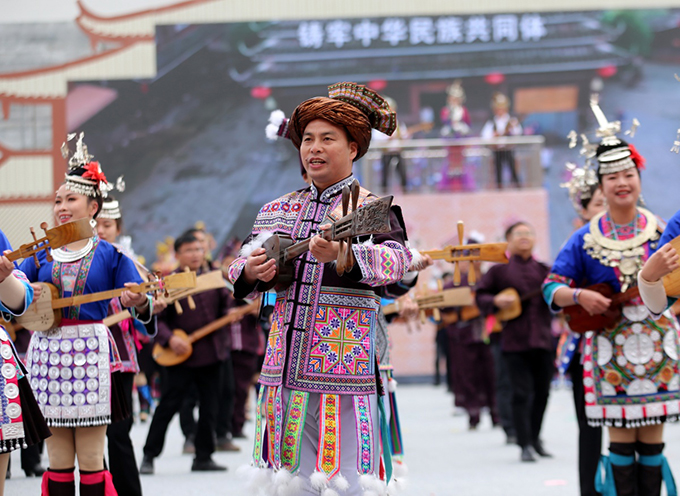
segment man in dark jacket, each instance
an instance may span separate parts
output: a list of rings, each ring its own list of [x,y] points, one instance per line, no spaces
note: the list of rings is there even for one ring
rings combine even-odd
[[[512,403],[513,417],[518,443],[522,449],[521,460],[528,462],[535,461],[534,451],[544,458],[551,456],[542,446],[539,436],[554,371],[554,356],[551,332],[551,313],[542,296],[541,287],[544,279],[550,271],[549,267],[535,260],[532,255],[535,237],[533,228],[525,222],[518,222],[507,228],[506,237],[511,258],[507,265],[496,265],[485,274],[478,286],[476,295],[477,303],[483,314],[488,315],[513,305],[513,296],[498,293],[509,288],[514,288],[520,296],[523,311],[520,316],[505,323],[501,337],[502,360],[507,369],[512,385]]]
[[[162,451],[168,426],[173,417],[178,411],[187,392],[192,389],[197,391],[199,399],[199,418],[196,432],[195,445],[196,455],[192,465],[192,471],[225,471],[226,467],[218,465],[210,458],[215,450],[214,436],[216,421],[222,365],[229,356],[228,331],[225,327],[193,343],[193,352],[185,362],[167,368],[165,388],[151,424],[144,449],[144,456],[140,469],[140,474],[154,474],[153,461]],[[229,293],[226,287],[194,295],[195,310],[180,299],[184,311],[179,315],[172,304],[158,315],[158,333],[154,341],[164,347],[168,346],[177,354],[185,354],[189,345],[181,338],[173,334],[173,329],[180,329],[190,334],[225,315],[229,308]],[[204,259],[204,249],[200,241],[191,233],[184,233],[175,242],[175,250],[180,272],[186,268],[200,272]]]

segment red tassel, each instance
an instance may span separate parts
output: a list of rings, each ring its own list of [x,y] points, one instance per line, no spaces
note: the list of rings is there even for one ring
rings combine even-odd
[[[634,145],[630,144],[628,146],[630,150],[631,154],[631,158],[639,170],[644,170],[645,168],[645,163],[646,161],[644,157],[642,157],[636,149]]]

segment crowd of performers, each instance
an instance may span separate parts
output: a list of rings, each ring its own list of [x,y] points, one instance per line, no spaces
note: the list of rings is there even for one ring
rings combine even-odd
[[[0,449],[0,496],[11,450],[23,448],[22,467],[27,475],[42,475],[41,495],[74,496],[76,463],[81,496],[142,495],[139,473],[152,475],[172,417],[179,412],[187,452],[194,454],[191,471],[226,471],[211,458],[215,450],[236,451],[233,437],[244,437],[248,395],[254,376],[258,375],[251,464],[239,470],[257,492],[268,495],[393,495],[404,482],[404,453],[390,353],[389,322],[382,309],[387,300],[399,301],[399,319],[416,315],[420,307],[408,294],[433,259],[410,247],[401,208],[383,202],[388,227],[373,218],[364,224],[381,225],[349,242],[339,240],[351,212],[378,210],[382,201],[356,183],[351,166],[368,151],[373,129],[390,136],[398,125],[395,111],[381,95],[355,82],[330,85],[329,96],[305,100],[287,117],[274,113],[266,135],[288,138],[299,151],[302,176],[309,185],[263,205],[246,240],[226,246],[219,264],[210,262],[207,233],[199,228],[187,230],[174,240],[175,275],[191,270],[200,278],[219,272],[217,285],[172,300],[171,294],[138,290],[151,276],[122,238],[122,211],[100,166],[88,152],[81,133],[63,148],[69,161],[68,172],[54,199],[54,221],[58,227],[83,217],[92,223],[92,235],[42,252],[16,265],[9,261],[10,243],[0,235],[0,309],[7,326],[0,328]],[[471,287],[475,303],[442,309],[440,324],[449,362],[448,381],[457,405],[468,412],[470,429],[476,428],[485,409],[506,434],[508,443],[518,445],[523,463],[551,456],[541,440],[541,428],[556,367],[571,376],[579,427],[580,494],[657,496],[664,481],[670,496],[677,494],[668,462],[663,455],[663,426],[680,416],[679,324],[669,308],[677,294],[667,294],[662,279],[680,268],[678,254],[669,242],[680,234],[680,214],[667,224],[640,205],[640,173],[644,159],[618,135],[621,123],[609,123],[594,100],[600,144],[583,143],[584,165],[573,167],[569,191],[583,224],[565,243],[552,268],[533,258],[536,233],[529,222],[518,221],[506,229],[508,263],[494,265],[482,275],[480,262],[462,263],[443,287]],[[24,314],[33,301],[50,297],[57,299],[90,295],[88,303],[65,305],[49,330],[31,332],[9,321]],[[160,397],[151,421],[138,470],[130,437],[133,390],[137,389],[143,411],[156,401],[149,392],[155,376],[160,375]],[[588,321],[587,333],[566,332],[556,360],[553,320],[564,310],[574,331],[577,317]],[[153,364],[166,351],[181,360],[164,368]],[[601,456],[602,426],[609,429],[609,456]],[[49,468],[40,466],[40,444],[45,441]],[[508,128],[510,119],[499,114],[492,128]],[[467,243],[483,244],[482,235],[472,234]],[[520,314],[506,319],[501,315],[517,306]],[[116,298],[97,295],[120,288]]]

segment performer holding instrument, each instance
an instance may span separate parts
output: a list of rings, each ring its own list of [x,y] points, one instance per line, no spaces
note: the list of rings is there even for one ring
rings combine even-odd
[[[37,255],[39,267],[30,259],[23,261],[21,268],[31,282],[52,283],[61,297],[67,302],[50,328],[34,333],[26,357],[26,363],[31,375],[31,385],[53,435],[46,441],[50,467],[43,477],[42,496],[69,496],[75,494],[74,465],[77,456],[80,476],[80,495],[85,496],[116,495],[110,473],[103,468],[106,425],[123,418],[129,413],[115,373],[120,364],[117,348],[108,328],[100,322],[107,315],[108,300],[115,294],[120,294],[122,305],[131,308],[132,314],[148,322],[151,318],[151,298],[141,292],[129,291],[141,279],[132,261],[114,247],[91,233],[89,238],[51,251],[51,255],[41,252]],[[111,188],[99,165],[88,152],[81,133],[78,137],[75,151],[71,154],[66,143],[62,148],[65,157],[70,155],[68,172],[64,183],[56,193],[54,208],[56,223],[62,225],[72,220],[86,218],[93,223],[102,208],[102,199]],[[103,291],[107,292],[103,298],[83,305],[73,304],[73,300],[90,301],[86,296]],[[43,293],[44,286],[40,284],[41,291],[36,291],[36,299],[47,298],[49,308],[49,294]],[[41,323],[42,319],[29,318],[28,322]],[[47,322],[54,316],[49,311]],[[29,309],[25,314],[37,314]]]
[[[658,246],[663,224],[655,215],[638,205],[641,187],[640,174],[644,161],[635,148],[618,137],[621,122],[608,122],[594,97],[590,103],[599,125],[598,134],[603,139],[597,146],[584,142],[585,154],[597,158],[596,174],[607,203],[607,209],[573,234],[560,252],[544,285],[544,297],[554,310],[580,308],[596,322],[586,337],[583,361],[583,381],[588,422],[594,426],[603,425],[609,427],[610,455],[602,457],[596,480],[596,490],[602,494],[659,496],[663,477],[671,494],[673,485],[670,470],[663,454],[663,424],[677,419],[680,412],[680,371],[678,367],[678,331],[675,319],[669,313],[655,320],[638,296],[635,287],[641,267]],[[587,287],[595,284],[605,284],[611,288],[608,296]]]
[[[400,282],[410,267],[412,255],[405,245],[404,232],[388,197],[380,199],[358,186],[352,173],[352,163],[367,152],[373,127],[391,136],[396,126],[396,116],[382,97],[368,88],[354,83],[339,83],[329,87],[329,97],[312,98],[298,105],[288,122],[281,115],[268,129],[268,136],[290,136],[313,183],[308,187],[281,197],[263,206],[238,258],[230,265],[229,274],[237,299],[275,286],[278,292],[260,380],[252,474],[258,481],[258,469],[274,468],[277,472],[274,482],[280,488],[257,487],[265,494],[274,494],[279,488],[292,494],[317,495],[327,490],[355,496],[367,491],[382,493],[392,474],[389,450],[385,450],[384,481],[380,481],[380,419],[385,420],[375,356],[375,324],[379,287]],[[281,248],[279,241],[288,235],[295,244]],[[290,275],[284,282],[281,276],[285,270]]]
[[[505,290],[514,288],[522,302],[520,315],[512,320],[508,320],[500,334],[501,359],[495,365],[505,368],[503,375],[508,376],[512,391],[511,395],[513,423],[523,462],[534,462],[536,453],[542,457],[550,457],[540,439],[543,416],[547,405],[554,368],[554,360],[551,330],[551,317],[549,309],[541,297],[541,284],[549,272],[549,268],[533,258],[535,235],[533,228],[526,222],[517,222],[506,230],[505,236],[508,241],[508,251],[512,255],[509,264],[491,267],[476,288],[476,301],[484,315],[489,315],[517,304],[518,296]],[[506,397],[501,396],[498,400],[501,417],[504,413]],[[513,433],[505,430],[509,438]]]
[[[4,495],[4,484],[11,451],[20,448],[27,448],[36,444],[50,436],[50,432],[41,413],[29,384],[28,372],[23,365],[8,333],[0,320],[0,397],[3,407],[3,415],[0,421],[0,451],[0,496]],[[3,232],[0,230],[0,312],[4,318],[22,314],[32,301],[33,291],[24,274],[17,270],[7,256],[11,250],[9,243]]]
[[[195,456],[191,471],[224,471],[228,469],[214,462],[212,455],[215,450],[215,430],[222,362],[228,357],[228,330],[225,322],[218,323],[214,332],[191,343],[184,336],[191,336],[204,326],[208,326],[226,315],[230,308],[229,292],[224,284],[221,288],[210,290],[191,296],[194,308],[190,307],[187,299],[179,300],[177,305],[170,305],[158,315],[158,333],[155,339],[156,349],[169,347],[174,354],[183,358],[167,364],[163,393],[154,414],[147,437],[139,473],[149,475],[154,473],[154,460],[163,450],[167,428],[173,417],[179,410],[185,397],[192,389],[197,391],[199,402],[199,416],[195,437]],[[203,270],[204,256],[204,246],[194,234],[186,232],[175,240],[175,254],[180,266],[175,272],[181,274],[186,269],[199,272]],[[184,332],[172,332],[178,329]]]

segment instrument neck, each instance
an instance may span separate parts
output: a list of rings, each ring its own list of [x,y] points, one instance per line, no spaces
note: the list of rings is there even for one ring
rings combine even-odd
[[[115,298],[121,295],[123,291],[127,290],[136,293],[144,293],[148,291],[146,284],[140,284],[140,285],[115,289],[96,293],[60,298],[52,301],[52,309],[59,309],[73,306],[77,306],[89,303]]]
[[[285,249],[284,262],[288,262],[310,250],[309,249],[309,244],[312,238],[310,237],[296,243],[292,245]],[[333,237],[332,229],[328,229],[320,233],[320,236],[324,239],[328,241],[333,241],[338,239]]]
[[[240,320],[247,314],[259,307],[259,300],[248,304],[247,306],[240,307],[235,311],[228,314],[220,318],[192,333],[188,335],[188,341],[193,344],[195,342],[227,325]]]

